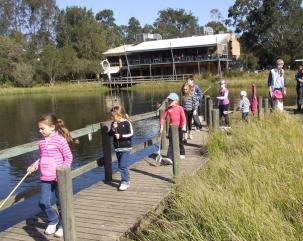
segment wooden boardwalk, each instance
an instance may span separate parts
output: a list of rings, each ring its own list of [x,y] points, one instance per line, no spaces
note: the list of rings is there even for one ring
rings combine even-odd
[[[118,173],[113,176],[114,180],[110,186],[100,182],[80,192],[74,196],[74,207],[77,236],[77,241],[89,241],[93,240],[104,241],[109,241],[120,240],[129,232],[143,221],[146,216],[150,212],[161,206],[161,202],[169,195],[174,185],[172,178],[172,166],[155,166],[155,159],[148,157],[130,166],[131,187],[125,192],[117,191],[118,181],[120,177]],[[44,217],[41,214],[30,218],[0,233],[0,241],[29,240],[64,240],[52,236],[48,236],[43,233],[46,226]],[[206,157],[202,155],[207,135],[207,131],[194,131],[194,139],[189,141],[185,147],[186,151],[186,160],[181,160],[180,167],[182,175],[191,175],[206,162]]]

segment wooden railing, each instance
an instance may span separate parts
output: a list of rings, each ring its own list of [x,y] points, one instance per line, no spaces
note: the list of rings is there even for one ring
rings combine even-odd
[[[5,149],[0,151],[0,161],[34,151],[38,149],[38,141],[33,142]],[[76,138],[94,133],[100,131],[102,127],[110,125],[110,121],[106,121],[89,125],[85,127],[71,132],[72,137]],[[32,188],[26,191],[10,197],[1,210],[5,209],[13,205],[18,202],[22,201],[38,193],[41,189],[37,188]],[[71,171],[72,178],[74,178],[97,167],[102,166],[105,164],[104,156],[102,156],[97,160],[95,160],[80,167]],[[134,122],[150,118],[159,117],[159,110],[150,112],[131,116],[131,120]],[[139,151],[146,147],[147,143],[153,144],[159,141],[159,136],[154,138],[148,139],[143,142],[136,145],[132,148],[132,153]],[[105,171],[105,176],[110,171],[109,168],[111,168],[111,163]],[[113,154],[111,149],[109,149],[112,157]],[[103,152],[108,149],[103,147]],[[160,108],[163,108],[163,103]],[[1,204],[3,200],[0,200]],[[100,147],[101,150],[101,144]]]

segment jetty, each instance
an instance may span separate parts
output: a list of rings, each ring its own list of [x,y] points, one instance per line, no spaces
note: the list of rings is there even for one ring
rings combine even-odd
[[[179,178],[194,174],[207,160],[205,148],[208,129],[194,131],[193,138],[185,144],[186,158],[181,160],[178,151],[177,127],[173,125],[173,153],[173,165],[159,165],[156,161],[156,153],[161,143],[161,153],[165,156],[168,143],[166,135],[168,129],[167,125],[161,137],[157,136],[147,139],[133,147],[132,155],[134,160],[130,168],[130,188],[126,191],[118,191],[120,177],[119,173],[114,173],[113,168],[115,155],[112,151],[111,141],[107,134],[108,123],[97,123],[71,133],[73,137],[77,137],[90,134],[97,131],[102,131],[102,139],[103,157],[74,170],[57,170],[60,197],[64,227],[64,239],[44,234],[46,226],[45,216],[41,213],[22,221],[0,233],[0,240],[5,241],[22,240],[26,241],[31,240],[94,240],[102,241],[127,240],[128,234],[138,230],[151,221],[152,217],[163,210],[167,198],[175,186]],[[96,168],[104,168],[105,178],[72,196],[72,179]],[[35,150],[37,143],[28,143],[28,144],[0,151],[0,159],[11,157]],[[137,121],[145,120],[149,118],[158,118],[161,113],[161,108],[156,111],[134,116],[130,119]],[[9,207],[23,199],[15,195],[4,208]],[[37,194],[40,190],[32,191],[32,195]]]

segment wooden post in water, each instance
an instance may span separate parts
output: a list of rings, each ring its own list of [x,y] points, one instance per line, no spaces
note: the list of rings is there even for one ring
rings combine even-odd
[[[167,130],[166,123],[167,125],[166,120],[163,124],[163,130],[160,137],[160,141],[161,149],[165,149],[166,147],[166,128]],[[160,118],[161,116],[164,111],[162,108],[159,112],[160,114]]]
[[[64,235],[64,240],[67,241],[76,241],[76,235],[75,222],[73,210],[73,189],[72,184],[71,171],[69,167],[64,166],[62,167],[57,168],[56,173],[58,182],[59,194],[60,203],[62,216]]]
[[[173,157],[172,155],[173,163],[173,174],[174,178],[177,178],[179,175],[179,170],[180,156],[179,139],[179,133],[178,126],[174,125],[172,125],[170,126],[172,133],[172,143]]]
[[[268,114],[269,112],[269,102],[268,98],[264,98],[264,114]]]
[[[219,109],[215,108],[213,109],[212,110],[212,126],[214,130],[219,128]]]
[[[262,96],[258,96],[258,117],[261,118],[262,118],[263,112],[263,105],[262,107],[263,101],[263,97]]]
[[[212,127],[212,116],[213,102],[211,98],[208,99],[208,105],[207,103],[208,107],[208,121],[207,123],[210,130]]]
[[[109,128],[105,125],[101,125],[102,143],[103,152],[104,160],[104,166],[105,180],[103,180],[107,183],[110,183],[112,180],[112,144],[111,139],[108,135]]]

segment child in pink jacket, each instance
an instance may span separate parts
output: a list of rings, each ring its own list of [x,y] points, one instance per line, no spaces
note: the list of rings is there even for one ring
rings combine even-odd
[[[60,208],[58,190],[56,175],[56,168],[60,166],[66,166],[70,167],[73,159],[71,151],[68,142],[72,140],[68,131],[64,126],[63,121],[52,114],[45,114],[39,119],[38,124],[39,131],[43,137],[39,142],[40,158],[30,166],[28,167],[27,172],[31,173],[39,169],[40,171],[41,188],[40,207],[47,217],[48,225],[45,231],[47,235],[53,234],[57,237],[63,237],[63,230],[60,216],[55,209],[52,208],[51,201],[52,192],[55,192],[57,208],[58,208],[60,214]]]
[[[179,139],[180,157],[181,159],[185,159],[185,150],[183,142],[183,132],[186,131],[186,119],[185,115],[184,110],[179,104],[179,96],[175,93],[170,93],[167,98],[169,106],[168,107],[162,115],[160,119],[160,133],[162,133],[163,129],[163,125],[168,115],[170,117],[170,121],[169,125],[177,125],[179,130]],[[167,163],[168,164],[172,164],[172,135],[171,128],[169,128],[169,144],[167,154],[167,158],[163,158],[163,161]]]

